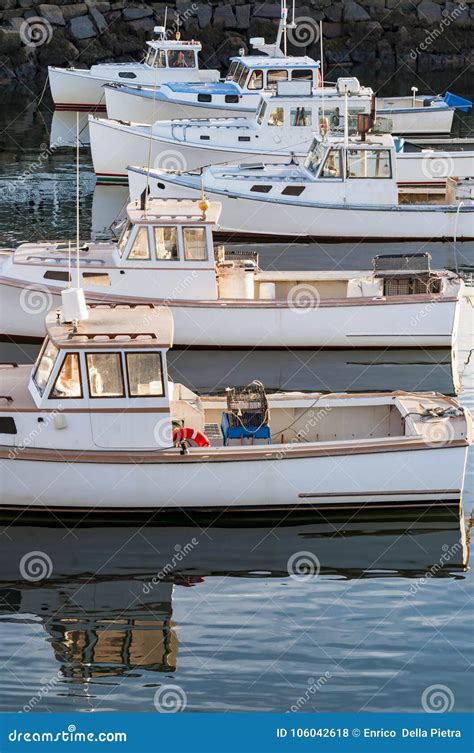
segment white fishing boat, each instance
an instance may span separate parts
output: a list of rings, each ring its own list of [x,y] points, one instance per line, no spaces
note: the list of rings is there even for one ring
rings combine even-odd
[[[121,84],[111,84],[104,87],[107,116],[111,119],[152,125],[157,120],[168,120],[184,118],[212,118],[227,117],[254,118],[259,104],[258,94],[272,92],[281,81],[297,81],[306,80],[311,83],[314,96],[323,100],[330,94],[332,86],[322,82],[309,72],[318,65],[310,58],[289,58],[272,61],[254,56],[232,58],[226,81],[206,84],[170,84],[159,88]],[[464,112],[471,110],[472,102],[447,91],[444,95],[430,96],[376,97],[377,116],[390,119],[392,133],[405,136],[448,135],[451,131],[456,110]],[[363,87],[364,91],[373,92],[367,87]],[[302,63],[297,66],[298,59]]]
[[[259,269],[257,256],[250,251],[227,253],[221,246],[214,255],[213,232],[219,220],[220,205],[199,202],[149,199],[145,208],[135,202],[128,206],[127,217],[119,242],[93,242],[81,244],[78,267],[71,268],[71,248],[64,242],[26,243],[10,254],[4,254],[0,272],[0,336],[5,340],[21,341],[44,337],[43,313],[61,306],[61,291],[73,282],[83,288],[89,303],[109,302],[120,308],[121,303],[169,305],[173,313],[175,325],[175,346],[188,349],[252,349],[257,350],[299,348],[337,349],[342,348],[453,348],[457,338],[460,304],[463,292],[463,280],[453,272],[431,270],[429,254],[375,257],[373,271],[266,271]]]
[[[349,132],[357,131],[357,120],[360,113],[369,115],[372,104],[372,95],[363,92],[357,79],[339,79],[335,87],[325,90],[324,99],[313,94],[306,82],[290,82],[279,85],[276,94],[263,94],[255,118],[186,119],[166,121],[158,120],[152,125],[122,122],[89,116],[89,128],[92,160],[98,182],[102,184],[124,184],[128,182],[127,165],[149,165],[159,168],[188,171],[214,165],[236,162],[240,164],[259,161],[276,163],[289,161],[292,156],[299,161],[304,161],[315,134],[338,131],[344,128],[346,105],[349,118]],[[397,139],[397,181],[402,184],[438,182],[449,177],[467,178],[474,175],[474,152],[425,150],[405,153],[403,140]],[[376,121],[374,110],[372,114],[375,126],[380,130],[381,120]],[[351,96],[346,98],[345,94],[349,89]]]
[[[468,447],[472,440],[472,425],[467,411],[455,400],[435,393],[335,394],[282,393],[266,396],[263,384],[256,382],[245,388],[228,388],[225,397],[202,397],[168,380],[166,354],[174,339],[171,310],[164,307],[87,307],[77,288],[63,294],[63,309],[49,314],[46,322],[47,336],[35,365],[5,365],[0,368],[0,486],[2,490],[0,509],[61,509],[114,511],[126,509],[194,510],[229,509],[233,510],[349,506],[457,505],[461,501]],[[71,483],[71,475],[78,474],[81,483]]]
[[[221,228],[234,236],[295,238],[387,240],[452,239],[466,240],[474,238],[474,202],[472,198],[472,182],[452,178],[429,185],[398,186],[398,167],[393,137],[388,134],[350,136],[330,135],[326,140],[315,139],[303,165],[290,160],[288,164],[266,164],[213,166],[197,172],[173,172],[165,170],[129,167],[130,196],[135,200],[145,189],[155,197],[196,198],[204,190],[210,200],[222,202]]]
[[[199,67],[198,55],[201,50],[201,43],[195,40],[186,41],[182,40],[178,31],[175,39],[170,39],[164,26],[158,26],[154,28],[156,39],[146,42],[147,47],[143,62],[134,61],[123,63],[102,63],[94,65],[89,69],[48,67],[49,82],[53,100],[56,108],[62,110],[105,110],[104,84],[116,82],[124,82],[157,87],[165,83],[192,82],[210,82],[219,80],[219,70],[204,70]]]

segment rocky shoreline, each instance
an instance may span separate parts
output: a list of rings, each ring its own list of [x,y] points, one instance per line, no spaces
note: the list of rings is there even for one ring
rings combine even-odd
[[[198,38],[203,44],[202,67],[226,69],[230,55],[237,54],[242,47],[248,49],[250,37],[259,36],[273,42],[280,13],[280,2],[247,2],[243,0],[212,1],[174,0],[167,2],[131,3],[126,0],[57,0],[53,3],[42,3],[35,0],[0,0],[0,85],[14,86],[23,81],[34,87],[45,83],[47,65],[89,67],[97,62],[140,59],[146,40],[152,38],[154,25],[163,24],[166,6],[168,10],[168,29],[171,37],[179,27],[184,38]],[[474,61],[472,45],[474,22],[474,0],[459,2],[437,2],[433,0],[364,0],[344,2],[325,0],[302,0],[305,4],[297,4],[297,27],[290,35],[289,52],[319,57],[319,20],[323,22],[325,65],[347,67],[363,65],[382,71],[393,71],[407,66],[420,74],[427,71],[461,71]]]

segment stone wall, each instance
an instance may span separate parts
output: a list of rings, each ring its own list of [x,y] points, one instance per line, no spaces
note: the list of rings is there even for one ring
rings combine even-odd
[[[228,57],[247,45],[251,36],[265,36],[268,42],[274,40],[280,9],[279,2],[250,2],[246,0],[171,0],[167,2],[136,3],[125,0],[57,0],[53,3],[42,3],[35,0],[0,0],[0,84],[11,85],[24,81],[31,85],[44,85],[47,65],[87,67],[101,61],[140,59],[146,39],[151,39],[154,25],[163,23],[166,5],[170,34],[176,27],[175,17],[179,18],[184,38],[199,38],[203,45],[202,63],[205,67],[226,68]],[[473,61],[474,0],[457,3],[433,0],[365,0],[342,2],[327,0],[302,0],[297,5],[297,28],[291,35],[290,51],[319,58],[319,20],[323,21],[325,65],[358,66],[363,65],[387,72],[408,66],[419,73],[430,70],[463,70]]]

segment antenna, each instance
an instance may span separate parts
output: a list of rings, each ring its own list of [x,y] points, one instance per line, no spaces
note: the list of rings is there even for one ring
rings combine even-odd
[[[168,12],[168,8],[169,7],[165,6],[164,19],[164,23],[165,37],[166,35],[167,17]]]
[[[79,145],[79,113],[77,110],[76,115],[76,256],[77,278],[76,284],[79,289],[80,285],[80,263],[79,256],[80,234],[80,171],[79,160],[80,156]]]
[[[324,88],[324,59],[323,42],[323,38],[322,19],[319,22],[320,46],[320,77],[322,92],[322,115],[323,121],[325,116]]]

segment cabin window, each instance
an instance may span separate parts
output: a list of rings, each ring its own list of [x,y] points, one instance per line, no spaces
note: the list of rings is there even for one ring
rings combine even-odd
[[[228,103],[238,103],[239,101],[239,96],[237,95],[225,95],[225,102]]]
[[[212,95],[208,94],[198,94],[197,99],[198,102],[211,102],[212,100]]]
[[[280,70],[276,69],[274,70],[269,70],[267,74],[267,87],[276,87],[279,82],[286,81],[288,80],[288,71],[282,69]]]
[[[210,140],[210,136],[208,135],[200,135],[200,140]]]
[[[238,139],[239,142],[250,142],[251,139],[250,136],[239,136]]]
[[[65,358],[63,364],[50,394],[50,398],[54,399],[83,398],[82,387],[80,372],[79,357],[77,353],[68,353]]]
[[[137,77],[135,73],[131,72],[119,72],[118,76],[121,78],[130,79],[134,79]]]
[[[122,233],[118,242],[117,248],[120,256],[122,256],[127,244],[132,226],[132,225],[129,221],[125,227]]]
[[[240,88],[242,89],[244,88],[248,73],[247,67],[243,67],[243,69],[240,75],[239,79],[237,83]]]
[[[163,374],[161,354],[157,352],[139,352],[137,353],[126,353],[126,362],[129,390],[130,397],[158,397],[164,395]]]
[[[91,285],[109,287],[111,283],[109,274],[105,273],[89,272],[85,272],[82,276],[85,283]]]
[[[170,68],[193,68],[195,65],[195,58],[194,51],[190,50],[169,50],[168,53],[168,64]]]
[[[270,192],[272,187],[271,185],[255,184],[249,190],[253,192],[266,193]]]
[[[140,260],[146,260],[150,258],[148,243],[148,235],[146,227],[141,227],[138,231],[129,254],[128,257],[129,259]]]
[[[322,143],[315,139],[312,144],[304,164],[306,169],[314,176],[317,174],[325,152],[325,147]]]
[[[89,391],[92,398],[111,398],[124,396],[124,384],[120,354],[118,353],[95,353],[86,355],[87,368],[88,372]]]
[[[156,56],[153,63],[153,67],[158,68],[165,68],[166,66],[166,54],[164,50],[158,50]]]
[[[373,150],[367,149],[361,150],[349,149],[347,152],[347,177],[356,179],[391,178],[391,171],[390,150]]]
[[[241,63],[237,63],[231,75],[228,76],[229,80],[232,80],[237,83],[239,80],[241,76],[244,71],[246,72],[246,70],[245,66]]]
[[[274,107],[270,113],[268,119],[268,126],[276,126],[280,127],[283,126],[284,120],[284,111],[283,107]]]
[[[183,234],[185,259],[192,261],[204,261],[208,259],[207,252],[205,232],[205,228],[183,228]]]
[[[325,178],[337,179],[341,179],[342,175],[341,166],[341,155],[340,150],[331,149],[328,154],[321,171],[320,177]]]
[[[17,430],[15,421],[13,417],[6,416],[2,416],[0,419],[0,434],[6,434],[13,435],[17,434]]]
[[[329,128],[334,129],[338,128],[341,124],[341,120],[340,109],[339,107],[332,108],[328,108],[324,107],[324,118],[328,120]]]
[[[46,279],[67,282],[71,282],[71,277],[69,272],[62,271],[56,270],[49,270],[43,275],[43,279]]]
[[[178,260],[178,255],[177,232],[175,227],[167,227],[165,228],[155,227],[154,230],[156,253],[156,259],[159,261]]]
[[[262,122],[267,108],[267,101],[263,100],[260,105],[257,115],[257,123],[259,126]]]
[[[236,70],[239,65],[240,64],[236,61],[232,61],[230,65],[227,76],[226,77],[227,80],[233,80],[234,75]]]
[[[55,345],[49,340],[47,340],[39,359],[37,367],[33,377],[33,380],[40,394],[42,396],[47,383],[51,374],[59,352]]]
[[[250,76],[247,88],[250,90],[261,90],[263,87],[263,70],[254,70]]]
[[[281,191],[282,195],[297,196],[301,195],[305,189],[305,187],[303,186],[287,186]]]
[[[312,112],[311,108],[299,107],[291,108],[290,113],[290,122],[291,126],[302,127],[307,127],[312,125]]]
[[[313,77],[313,71],[310,69],[302,69],[300,70],[293,70],[291,75],[292,80],[297,80],[312,81]]]
[[[153,49],[150,49],[147,54],[145,60],[145,62],[146,64],[151,66],[153,63],[153,61],[155,53]]]

